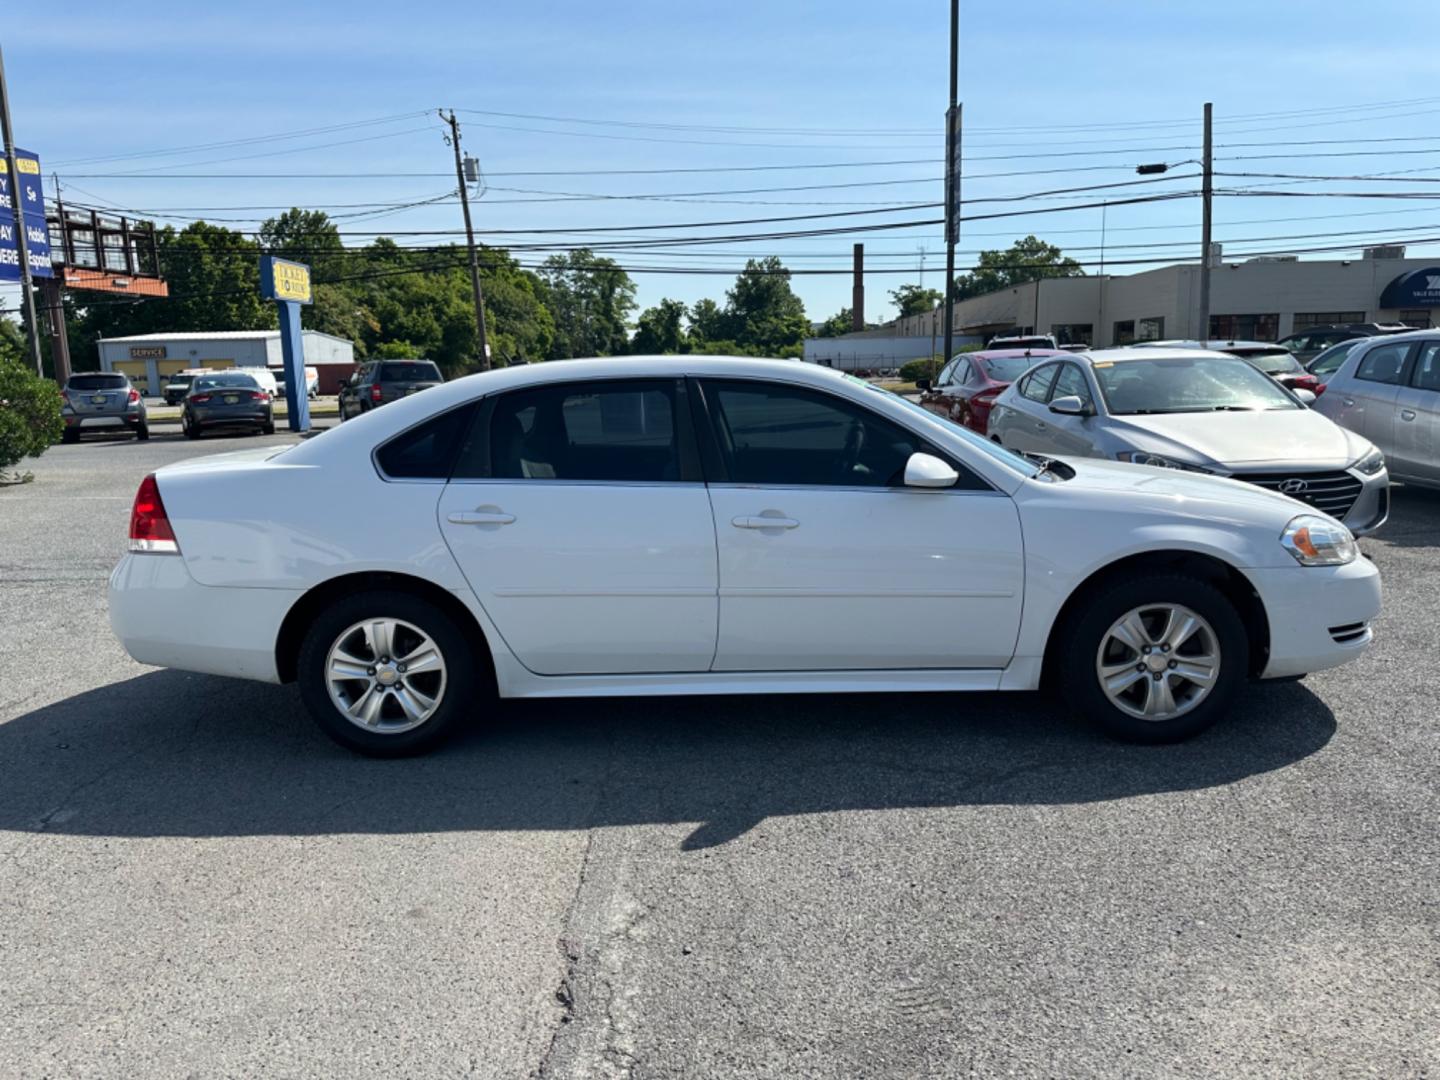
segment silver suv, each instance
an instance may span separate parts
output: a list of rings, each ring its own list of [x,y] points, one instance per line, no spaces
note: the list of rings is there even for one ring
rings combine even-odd
[[[65,425],[61,442],[73,443],[78,441],[83,430],[118,429],[131,432],[141,441],[149,438],[147,409],[142,396],[123,373],[103,372],[73,374],[62,391],[62,417]]]
[[[1384,453],[1391,477],[1421,486],[1440,487],[1440,330],[1422,330],[1370,339],[1352,348],[1327,383],[1327,392],[1312,406],[1339,424],[1369,439]]]

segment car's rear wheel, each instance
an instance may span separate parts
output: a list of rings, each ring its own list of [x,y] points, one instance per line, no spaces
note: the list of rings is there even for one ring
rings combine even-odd
[[[182,417],[182,432],[188,439],[198,439],[201,433],[199,427],[194,422]]]
[[[72,444],[79,442],[79,430],[72,427],[67,427],[62,431],[61,442],[65,444]]]
[[[137,440],[143,441],[148,439],[150,435],[147,422],[141,422],[136,429],[136,434]]]
[[[1196,735],[1221,719],[1246,675],[1249,646],[1244,625],[1230,600],[1218,589],[1204,581],[1184,575],[1150,574],[1115,583],[1089,600],[1069,625],[1060,672],[1064,696],[1086,717],[1112,735],[1132,741],[1152,743],[1173,742]]]
[[[273,419],[264,423],[261,430],[264,435],[274,435],[276,432],[276,428]]]
[[[465,634],[448,614],[427,600],[403,591],[368,591],[345,597],[324,611],[312,624],[301,645],[297,674],[302,697],[316,722],[337,743],[365,755],[396,758],[428,751],[449,735],[474,701],[477,686],[475,657]]]

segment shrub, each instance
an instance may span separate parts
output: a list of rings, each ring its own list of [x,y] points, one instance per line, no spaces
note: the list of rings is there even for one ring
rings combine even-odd
[[[5,472],[26,457],[37,457],[61,437],[63,430],[60,399],[54,383],[34,375],[20,359],[0,353],[0,481],[21,482],[30,478],[30,474],[6,477]]]
[[[901,381],[913,383],[917,378],[933,378],[939,371],[942,366],[939,356],[913,359],[903,364],[899,370],[899,377]]]

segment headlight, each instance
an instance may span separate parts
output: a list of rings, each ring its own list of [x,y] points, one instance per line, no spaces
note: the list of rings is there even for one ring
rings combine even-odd
[[[1175,461],[1153,453],[1142,451],[1120,451],[1116,456],[1118,460],[1139,465],[1205,473],[1211,473],[1212,470],[1198,466]]]
[[[1386,466],[1382,452],[1376,447],[1352,467],[1366,476],[1372,476],[1381,471]]]
[[[1281,544],[1303,566],[1331,566],[1347,564],[1355,560],[1359,552],[1354,537],[1345,526],[1333,520],[1315,515],[1303,514],[1292,519],[1286,527],[1280,539]]]

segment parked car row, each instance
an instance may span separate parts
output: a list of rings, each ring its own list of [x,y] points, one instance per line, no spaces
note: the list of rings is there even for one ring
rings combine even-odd
[[[249,367],[215,368],[192,368],[173,373],[168,378],[163,388],[163,397],[167,405],[177,405],[182,403],[195,379],[220,372],[239,371],[252,375],[260,386],[274,397],[284,398],[287,394],[286,380],[283,368]],[[314,367],[305,367],[307,394],[312,399],[318,396],[319,386],[318,370]]]
[[[1224,717],[1247,678],[1290,678],[1352,660],[1367,649],[1381,604],[1378,572],[1327,507],[1332,491],[1298,503],[1251,474],[1247,484],[1205,471],[1236,454],[1283,471],[1291,442],[1319,445],[1370,496],[1385,475],[1379,455],[1238,357],[1184,349],[1123,350],[1043,357],[998,396],[989,421],[1010,443],[1047,447],[1046,430],[1105,427],[1093,456],[1022,455],[860,379],[802,363],[693,355],[573,361],[510,367],[413,393],[299,444],[169,466],[144,479],[134,501],[128,553],[110,578],[110,620],[125,649],[139,662],[272,682],[294,682],[317,721],[337,742],[367,754],[422,752],[500,697],[895,691],[1031,690],[1054,683],[1075,709],[1118,737],[1147,741],[1184,739]]]

